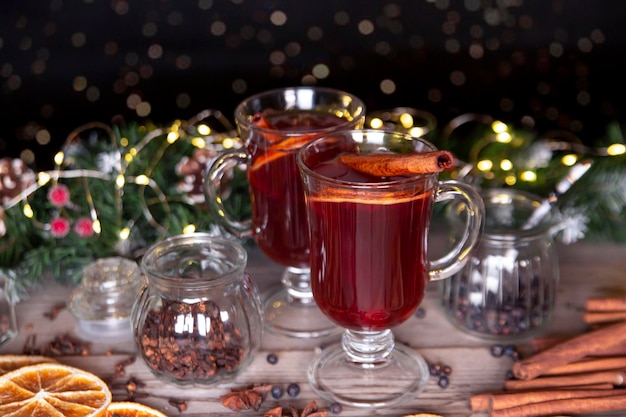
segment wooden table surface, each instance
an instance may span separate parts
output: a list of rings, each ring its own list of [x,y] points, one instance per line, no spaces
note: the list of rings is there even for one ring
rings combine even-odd
[[[410,402],[396,408],[367,411],[344,407],[341,416],[359,416],[376,415],[399,416],[421,412],[437,413],[448,417],[487,416],[487,413],[472,413],[468,406],[468,399],[473,394],[501,389],[506,373],[513,363],[509,357],[494,358],[490,353],[490,347],[494,342],[473,337],[458,330],[446,320],[438,303],[438,283],[430,283],[423,306],[427,314],[423,318],[413,317],[394,330],[397,341],[407,344],[421,353],[429,363],[440,362],[453,367],[449,386],[445,389],[438,387],[436,378],[432,377],[424,391]],[[253,361],[233,382],[208,388],[181,388],[158,381],[139,359],[126,368],[126,380],[132,376],[147,384],[138,391],[149,395],[137,400],[161,410],[170,416],[230,416],[237,415],[221,405],[219,397],[233,388],[262,383],[286,385],[293,382],[300,384],[301,392],[296,398],[284,397],[276,401],[269,395],[258,412],[248,411],[242,415],[260,417],[265,410],[280,405],[286,407],[290,404],[302,409],[309,401],[316,400],[321,407],[329,406],[309,388],[306,377],[306,368],[314,356],[316,349],[330,341],[313,342],[279,337],[265,332],[262,350]],[[558,245],[561,278],[554,318],[541,334],[556,334],[575,335],[587,329],[581,318],[586,298],[616,291],[626,292],[626,247],[607,243],[579,243],[567,246]],[[17,307],[19,336],[1,348],[0,354],[22,353],[27,339],[36,335],[37,346],[47,343],[60,334],[68,333],[80,338],[73,315],[63,309],[53,321],[44,316],[52,307],[68,300],[70,289],[47,281],[43,289],[32,293],[29,299],[19,303]],[[94,341],[89,356],[64,356],[57,358],[60,362],[86,369],[110,380],[116,364],[135,354],[132,342],[112,343]],[[249,247],[248,271],[264,293],[277,284],[282,267],[268,261],[255,247]],[[181,413],[169,403],[170,399],[185,400],[189,409]],[[521,352],[529,352],[529,338],[515,342]],[[279,361],[273,366],[265,358],[269,352],[277,354]],[[125,392],[118,390],[114,393],[114,400],[124,400]]]

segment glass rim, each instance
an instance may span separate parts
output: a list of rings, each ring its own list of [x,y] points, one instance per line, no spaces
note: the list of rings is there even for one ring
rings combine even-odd
[[[532,240],[543,239],[548,235],[552,235],[552,230],[558,220],[551,214],[536,225],[528,229],[514,228],[499,230],[493,230],[486,225],[483,232],[482,242],[513,242],[525,240]],[[537,208],[543,201],[542,197],[529,191],[510,188],[487,188],[478,191],[484,202],[486,212],[488,206],[494,206],[499,205],[486,200],[502,195],[507,195],[511,200],[520,199],[526,199],[529,203],[529,208]]]
[[[353,115],[351,120],[347,120],[341,124],[321,129],[316,129],[315,132],[325,133],[343,129],[355,123],[360,119],[365,119],[366,113],[366,107],[364,101],[355,95],[346,91],[330,87],[308,86],[295,86],[291,87],[286,87],[267,90],[251,95],[240,102],[235,108],[234,114],[236,123],[243,125],[247,128],[252,128],[264,133],[276,133],[277,129],[270,129],[256,126],[247,118],[253,115],[246,113],[246,117],[242,116],[243,112],[242,109],[250,102],[261,98],[279,94],[279,93],[291,90],[296,91],[300,91],[309,90],[324,93],[331,93],[336,95],[349,97],[352,101],[358,104],[360,111],[357,115]],[[301,129],[297,130],[286,130],[280,129],[281,136],[301,136],[310,132]]]
[[[436,151],[437,147],[429,141],[425,139],[412,136],[406,133],[390,130],[368,129],[351,129],[332,132],[319,137],[303,145],[298,151],[297,158],[297,162],[299,169],[307,175],[318,180],[332,183],[356,189],[381,189],[395,187],[399,185],[412,184],[418,181],[425,181],[438,176],[438,173],[424,174],[416,174],[402,179],[388,180],[381,182],[365,182],[349,181],[327,177],[312,170],[304,161],[304,155],[307,149],[332,137],[340,136],[352,139],[354,133],[360,133],[364,136],[374,133],[378,135],[391,135],[403,139],[419,142],[428,147],[428,151]]]
[[[144,254],[141,260],[141,270],[148,280],[156,279],[158,281],[171,283],[177,285],[187,285],[191,286],[200,284],[211,286],[217,286],[222,285],[227,282],[234,281],[240,278],[237,273],[239,271],[244,271],[247,263],[247,253],[244,247],[239,243],[230,239],[201,232],[177,235],[169,237],[150,246]],[[182,277],[165,275],[158,270],[158,260],[164,256],[169,254],[176,248],[206,247],[213,249],[217,246],[235,254],[227,258],[233,263],[223,272],[217,273],[209,278]]]

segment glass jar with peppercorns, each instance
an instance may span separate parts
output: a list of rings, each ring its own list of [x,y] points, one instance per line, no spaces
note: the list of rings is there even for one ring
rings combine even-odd
[[[559,263],[553,235],[558,228],[558,216],[550,212],[537,224],[527,227],[528,220],[542,202],[541,198],[533,194],[513,189],[487,189],[481,191],[485,207],[485,228],[480,243],[468,262],[458,273],[442,283],[442,302],[446,315],[455,326],[473,335],[494,340],[510,340],[532,336],[545,327],[553,313],[559,278]],[[453,220],[458,218],[457,208],[450,206],[449,217]]]
[[[245,272],[247,253],[238,242],[201,233],[195,233],[171,237],[150,247],[142,259],[141,266],[146,279],[145,285],[134,305],[131,316],[134,339],[138,353],[153,373],[162,380],[181,385],[209,385],[234,378],[252,359],[258,350],[261,343],[263,324],[261,301],[258,289]]]

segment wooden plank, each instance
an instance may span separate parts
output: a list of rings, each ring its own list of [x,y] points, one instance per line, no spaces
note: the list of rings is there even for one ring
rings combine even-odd
[[[422,394],[403,406],[388,410],[377,410],[376,415],[400,416],[420,412],[438,413],[448,417],[487,417],[487,413],[472,413],[468,406],[469,396],[478,393],[501,389],[507,371],[513,362],[508,358],[493,358],[488,350],[494,341],[477,338],[462,332],[449,323],[439,305],[438,283],[430,283],[423,306],[427,315],[423,318],[413,317],[394,330],[398,343],[407,344],[421,353],[430,362],[441,362],[453,368],[449,388],[441,389],[433,376]],[[181,415],[189,417],[212,416],[230,417],[236,414],[224,408],[218,398],[232,388],[257,383],[287,384],[293,382],[300,384],[301,394],[295,399],[284,397],[278,402],[269,397],[259,412],[245,412],[246,416],[257,417],[265,410],[277,404],[287,406],[290,402],[300,408],[313,399],[328,407],[309,387],[306,377],[306,370],[318,348],[338,339],[334,338],[321,341],[299,340],[276,336],[265,332],[262,350],[250,365],[231,383],[208,387],[181,388],[161,381],[154,377],[143,363],[138,361],[127,367],[127,378],[132,376],[146,382],[145,392],[151,395],[139,401],[158,408],[171,416]],[[554,319],[541,335],[558,334],[572,335],[581,332],[587,327],[582,321],[583,306],[588,297],[626,291],[626,247],[608,244],[579,243],[574,245],[559,247],[561,277]],[[36,334],[38,346],[49,342],[56,336],[65,332],[78,337],[75,318],[65,309],[53,321],[44,316],[52,307],[68,299],[71,289],[47,281],[45,287],[17,306],[20,335],[0,349],[0,353],[21,353],[26,339]],[[90,356],[68,356],[59,358],[61,362],[87,369],[109,380],[116,364],[135,352],[131,340],[119,343],[94,341]],[[248,270],[263,292],[277,285],[282,268],[270,262],[256,249],[250,248]],[[167,401],[171,399],[188,400],[189,410],[181,414]],[[341,416],[364,416],[373,414],[367,411],[344,408]],[[515,342],[524,353],[530,349],[530,337]],[[276,353],[280,360],[275,366],[266,362],[266,355],[270,352]],[[122,399],[125,391],[117,389],[115,399]],[[119,353],[106,355],[110,349]],[[604,414],[618,416],[624,413]]]

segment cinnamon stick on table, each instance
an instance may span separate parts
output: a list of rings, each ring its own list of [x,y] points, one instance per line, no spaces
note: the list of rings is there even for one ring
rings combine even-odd
[[[555,367],[544,373],[544,375],[565,375],[600,371],[611,370],[626,369],[626,356],[608,356],[606,357],[598,357],[588,358],[568,364],[556,367]]]
[[[626,410],[626,396],[620,395],[615,396],[592,398],[582,398],[548,401],[503,409],[501,410],[494,410],[490,413],[490,417],[507,417],[550,416],[568,414],[594,413],[607,411]]]
[[[402,175],[438,173],[454,165],[454,157],[449,151],[432,151],[428,152],[407,154],[375,153],[366,154],[350,153],[341,155],[339,159],[341,163],[359,172],[375,176],[385,177]]]
[[[528,358],[515,362],[512,369],[514,375],[518,378],[527,380],[534,378],[543,374],[552,368],[574,362],[587,356],[595,356],[595,355],[619,345],[626,345],[626,321],[625,321],[582,334],[555,345]]]
[[[601,383],[609,383],[613,385],[623,385],[626,381],[626,371],[618,370],[612,370],[610,371],[605,371],[582,373],[576,375],[575,377],[570,375],[548,376],[526,380],[514,379],[505,381],[504,386],[506,390],[536,389],[553,388],[568,386],[596,384]]]
[[[533,350],[536,353],[543,351],[567,340],[567,338],[556,336],[557,337],[549,336],[543,337],[537,337],[532,340],[532,344]],[[603,357],[622,356],[626,356],[626,343],[618,345],[616,345],[607,348],[593,354],[594,355],[589,355],[590,359],[592,357],[598,358]]]
[[[626,310],[622,311],[603,311],[587,312],[583,314],[583,321],[588,324],[594,324],[611,323],[626,320]]]
[[[557,389],[553,390],[536,390],[523,392],[488,394],[480,394],[470,398],[471,411],[498,410],[520,406],[528,404],[566,399],[581,398],[606,397],[620,395],[625,395],[621,390],[613,389],[608,390],[582,389]]]
[[[586,304],[586,311],[605,312],[615,312],[619,311],[626,312],[626,297],[595,297],[587,299]]]

